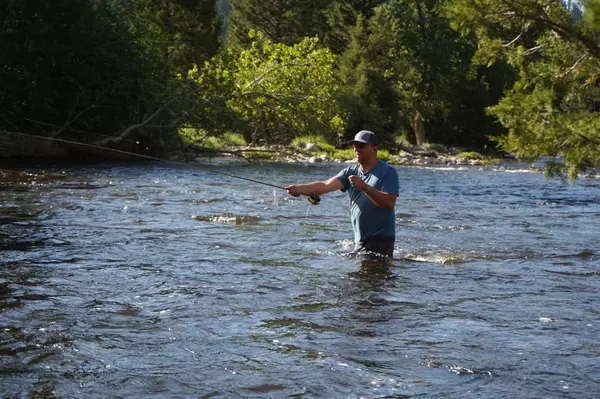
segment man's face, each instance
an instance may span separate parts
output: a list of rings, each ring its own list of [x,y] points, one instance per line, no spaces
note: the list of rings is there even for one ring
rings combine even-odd
[[[376,157],[376,153],[377,147],[371,144],[367,144],[356,142],[352,143],[356,157],[359,162],[364,162]]]

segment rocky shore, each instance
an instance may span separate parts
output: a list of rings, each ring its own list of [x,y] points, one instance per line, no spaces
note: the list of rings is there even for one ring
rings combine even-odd
[[[226,156],[235,156],[255,161],[295,163],[356,163],[355,158],[341,158],[320,149],[316,144],[309,143],[300,148],[279,146],[261,147],[232,147],[213,151]],[[389,152],[390,156],[381,158],[393,165],[420,166],[442,166],[446,165],[451,166],[483,166],[499,163],[509,159],[487,159],[476,153],[468,153],[457,150],[444,152],[415,148],[408,150],[398,149]],[[191,158],[201,162],[207,155],[207,150],[196,147],[187,153],[187,160]]]
[[[400,151],[397,155],[393,155],[391,159],[387,160],[389,164],[402,165],[413,165],[417,166],[436,165],[458,165],[481,166],[488,164],[485,160],[479,159],[471,159],[449,154],[442,154],[437,152],[411,153]],[[356,163],[354,159],[350,160],[338,159],[330,157],[326,155],[307,155],[299,154],[292,159],[288,157],[285,161],[290,162],[316,163],[323,162],[350,163]]]

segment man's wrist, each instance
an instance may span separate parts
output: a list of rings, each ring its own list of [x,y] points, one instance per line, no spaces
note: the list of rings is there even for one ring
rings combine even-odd
[[[365,193],[369,193],[370,189],[371,191],[371,186],[367,184],[365,188],[366,189],[361,190]]]

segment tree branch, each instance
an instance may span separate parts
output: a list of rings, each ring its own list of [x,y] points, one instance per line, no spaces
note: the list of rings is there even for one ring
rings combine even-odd
[[[539,51],[544,48],[545,45],[540,45],[531,48],[524,52],[524,55],[528,56],[533,54]]]
[[[308,66],[312,63],[308,62],[306,63],[293,63],[283,64],[277,65],[271,68],[266,71],[261,75],[257,77],[252,81],[247,84],[246,84],[244,88],[247,89],[256,83],[260,80],[264,79],[266,76],[275,70],[278,69],[291,66],[291,67],[300,66]]]
[[[589,53],[585,52],[582,56],[578,58],[574,64],[567,70],[562,74],[556,77],[563,78],[565,77],[577,67],[579,63],[589,56]]]
[[[110,137],[99,141],[93,144],[100,146],[105,146],[110,143],[120,142],[125,138],[133,131],[139,128],[147,126],[149,122],[153,119],[172,103],[176,100],[173,98],[158,109],[151,115],[146,118],[145,120],[140,123],[136,124],[130,126],[118,136],[114,137]]]
[[[85,113],[92,109],[96,107],[96,105],[101,98],[107,91],[108,90],[104,90],[103,92],[99,94],[90,107],[87,108],[78,113],[74,118],[69,118],[66,122],[66,124],[57,131],[51,134],[49,137],[53,138],[60,134],[60,133],[64,131],[74,122],[81,116]]]
[[[576,132],[576,136],[577,135],[589,143],[596,144],[594,145],[600,146],[600,142],[591,138],[588,137],[578,132]]]

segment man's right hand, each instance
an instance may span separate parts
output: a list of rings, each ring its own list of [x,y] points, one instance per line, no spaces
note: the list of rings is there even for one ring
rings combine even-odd
[[[285,189],[287,190],[288,194],[293,196],[296,197],[297,197],[303,194],[302,193],[297,185],[289,185],[291,186],[286,186]]]

